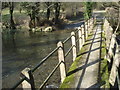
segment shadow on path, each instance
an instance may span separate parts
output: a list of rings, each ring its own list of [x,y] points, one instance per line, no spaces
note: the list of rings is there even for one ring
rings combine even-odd
[[[97,27],[94,35],[93,40],[91,43],[90,47],[89,52],[86,59],[85,66],[87,65],[90,55],[93,44],[93,43],[95,39],[95,37],[97,33],[97,28],[99,27]],[[77,89],[75,90],[79,90],[80,86],[81,86],[82,80],[86,70],[86,68],[83,69],[83,70],[80,78],[77,85]]]
[[[104,59],[99,59],[97,60],[92,62],[82,66],[77,68],[78,69],[73,70],[68,73],[67,72],[67,76],[68,76],[77,72],[78,71],[86,68],[99,62],[103,60]]]

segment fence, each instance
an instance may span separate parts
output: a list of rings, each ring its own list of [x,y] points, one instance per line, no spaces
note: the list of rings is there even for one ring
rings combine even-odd
[[[79,45],[79,50],[80,50],[85,42],[86,38],[87,38],[89,33],[90,33],[90,30],[92,30],[94,23],[94,22],[93,18],[92,18],[88,20],[83,24],[85,25],[82,25],[75,30],[75,32],[71,32],[71,34],[67,39],[62,42],[63,41],[59,41],[57,44],[57,47],[50,53],[44,58],[42,59],[40,63],[36,65],[33,69],[27,68],[26,68],[21,72],[24,77],[10,89],[14,90],[15,89],[21,84],[23,89],[25,88],[29,88],[33,90],[35,90],[35,86],[34,81],[33,72],[39,67],[50,57],[56,52],[58,52],[58,56],[59,62],[54,68],[52,71],[40,86],[39,88],[42,89],[46,83],[54,73],[57,69],[59,66],[60,68],[60,72],[61,82],[63,82],[66,76],[65,59],[65,58],[72,50],[72,56],[73,56],[72,60],[74,61],[75,60],[77,55],[76,50],[77,52],[76,44],[78,41]],[[71,39],[72,45],[65,54],[64,50],[64,44],[69,40]],[[78,38],[75,37],[76,33],[78,36]]]
[[[109,63],[109,65],[111,65],[110,69],[111,69],[109,78],[109,82],[113,87],[115,84],[117,78],[117,85],[119,89],[120,90],[120,80],[119,75],[120,77],[119,73],[120,75],[119,69],[120,71],[120,63],[119,54],[120,54],[119,50],[119,46],[116,39],[116,34],[111,34],[110,37],[111,37],[108,49],[107,59]],[[105,29],[110,31],[113,32],[113,30],[108,21],[105,19],[104,27],[107,27]]]

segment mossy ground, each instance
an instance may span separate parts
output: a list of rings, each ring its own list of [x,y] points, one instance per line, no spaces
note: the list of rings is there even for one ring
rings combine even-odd
[[[103,39],[102,39],[103,41],[102,40],[101,59],[103,60],[101,61],[101,65],[100,65],[100,76],[101,76],[101,80],[100,81],[101,84],[103,84],[101,87],[101,88],[110,88],[109,81],[108,80],[109,79],[108,63],[107,63],[107,59],[105,59],[105,56],[107,52],[106,52],[105,34],[102,32],[102,37]],[[103,84],[104,83],[104,84]]]

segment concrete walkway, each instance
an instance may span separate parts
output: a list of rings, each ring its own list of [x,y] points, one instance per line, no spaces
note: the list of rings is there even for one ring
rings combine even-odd
[[[100,51],[101,53],[101,40],[102,42],[101,36],[102,32],[101,27],[103,26],[99,25],[96,25],[96,26],[89,36],[88,39],[83,47],[84,48],[85,48],[84,52],[83,52],[79,54],[78,54],[77,58],[79,58],[80,56],[79,62],[78,60],[77,65],[75,69],[71,71],[68,72],[67,76],[69,77],[70,75],[74,75],[73,78],[74,76],[74,80],[67,82],[65,82],[65,85],[68,85],[70,89],[71,88],[74,88],[78,90],[81,88],[87,88],[89,89],[94,88],[98,88],[100,87],[99,82],[100,77],[99,75],[100,71],[99,73],[100,70],[99,70],[101,58]]]
[[[99,75],[99,70],[100,72],[99,67],[99,61],[101,60],[100,57],[101,56],[100,53],[101,33],[101,25],[97,25],[94,29],[94,34],[92,38],[93,39],[89,41],[88,39],[89,44],[89,46],[87,42],[85,45],[88,45],[89,48],[87,49],[90,49],[86,52],[89,52],[85,54],[81,57],[85,57],[84,58],[83,60],[82,58],[83,64],[82,66],[80,65],[79,67],[83,67],[84,65],[84,68],[80,71],[78,72],[80,73],[78,77],[77,75],[78,79],[78,82],[77,80],[75,87],[80,88],[98,88],[99,82],[99,77],[98,79]]]

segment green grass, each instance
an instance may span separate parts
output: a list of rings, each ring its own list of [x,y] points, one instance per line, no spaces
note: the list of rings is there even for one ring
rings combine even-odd
[[[2,21],[5,22],[9,22],[10,20],[10,16],[9,9],[7,8],[5,9],[3,9],[2,12]],[[25,11],[22,11],[20,14],[19,10],[14,10],[13,17],[14,15],[14,17],[19,19],[19,17],[27,17],[27,14],[26,16]]]
[[[9,8],[4,9],[2,11],[2,15],[6,15],[11,13],[9,13]],[[13,13],[15,14],[16,13],[20,13],[20,11],[16,9],[15,8]],[[24,9],[23,11],[22,9],[21,13],[25,13]]]

